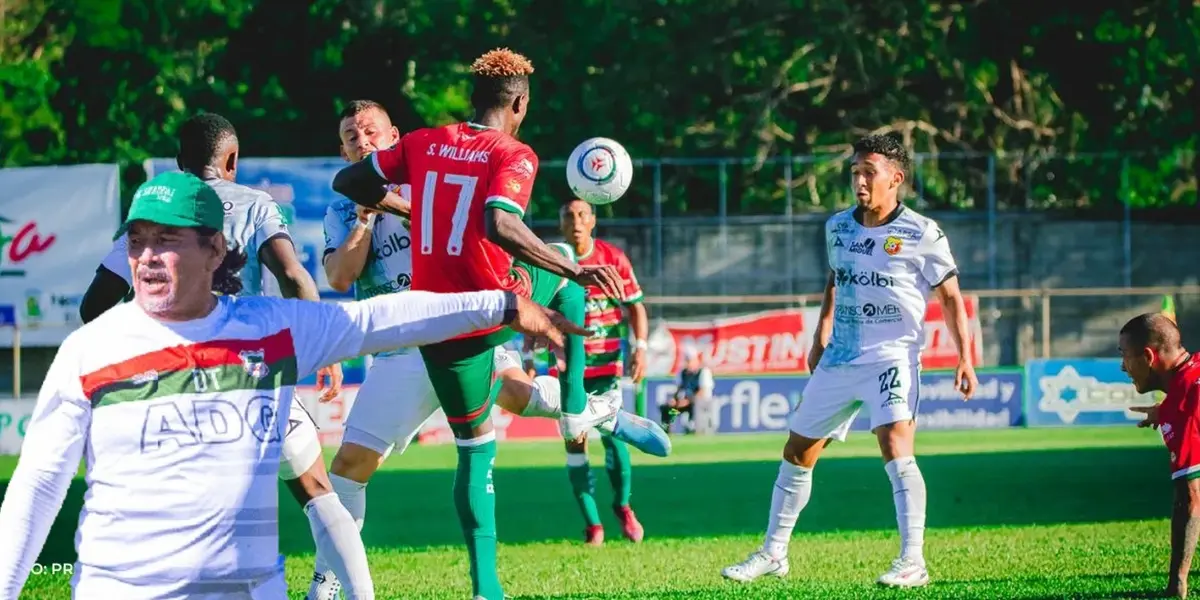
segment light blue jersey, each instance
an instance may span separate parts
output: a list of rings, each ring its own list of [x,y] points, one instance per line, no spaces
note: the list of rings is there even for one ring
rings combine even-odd
[[[834,320],[830,339],[821,359],[821,366],[868,364],[890,361],[909,361],[917,365],[924,342],[924,319],[930,291],[956,273],[957,269],[945,235],[935,221],[901,206],[884,225],[868,228],[859,223],[855,208],[836,213],[825,223],[828,263],[834,278]]]
[[[384,294],[406,291],[411,287],[412,269],[411,237],[406,220],[391,214],[375,214],[371,235],[371,247],[365,265],[352,287],[356,300],[362,300]],[[337,198],[327,209],[324,221],[325,245],[322,262],[345,242],[358,219],[356,204],[344,198]],[[412,349],[403,348],[395,351],[378,354],[377,357],[408,353]]]

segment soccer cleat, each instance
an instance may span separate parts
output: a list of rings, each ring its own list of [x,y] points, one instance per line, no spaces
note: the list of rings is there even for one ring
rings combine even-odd
[[[740,563],[724,568],[721,573],[725,578],[741,582],[749,582],[765,575],[770,575],[782,578],[788,574],[790,569],[788,561],[786,557],[776,559],[760,549],[750,554],[747,559]]]
[[[585,528],[585,544],[591,546],[599,546],[603,545],[604,539],[604,530],[602,525],[592,525]]]
[[[923,563],[916,560],[902,557],[894,560],[891,564],[891,568],[877,579],[879,584],[890,587],[908,588],[924,586],[929,583],[928,571]]]
[[[614,512],[621,523],[623,536],[628,540],[635,543],[641,542],[644,537],[644,528],[629,505],[624,506],[614,507]]]
[[[332,572],[324,573],[314,572],[309,592],[304,600],[339,600],[340,596],[341,587],[340,583]]]
[[[617,407],[612,404],[611,400],[602,395],[589,395],[587,405],[582,413],[575,415],[564,412],[559,421],[560,432],[565,440],[576,441],[583,439],[592,428],[601,427],[612,422],[618,411]]]
[[[665,457],[669,455],[672,447],[670,438],[660,425],[650,420],[622,410],[617,413],[616,418],[600,426],[601,431],[611,434],[613,438],[624,442],[644,453],[660,457]]]

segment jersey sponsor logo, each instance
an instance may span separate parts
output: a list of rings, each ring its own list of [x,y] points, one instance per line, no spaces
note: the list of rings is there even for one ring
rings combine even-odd
[[[407,273],[401,273],[394,280],[390,280],[378,285],[363,289],[359,295],[359,299],[367,299],[384,294],[400,292],[410,289],[411,285],[411,276]]]
[[[226,444],[242,440],[248,431],[260,443],[279,443],[283,439],[285,423],[279,420],[278,410],[279,402],[274,396],[260,395],[249,400],[243,409],[232,402],[221,399],[187,400],[179,399],[171,401],[150,403],[147,407],[139,449],[144,453],[168,451],[205,444]]]
[[[887,303],[883,304],[865,303],[861,305],[845,305],[839,304],[835,306],[835,317],[845,321],[852,321],[871,324],[897,322],[902,319],[902,311],[898,305]]]
[[[833,231],[836,233],[846,233],[852,230],[851,224],[845,221],[840,221],[834,225]]]
[[[921,236],[921,232],[918,230],[910,228],[895,226],[889,226],[886,232],[889,236],[894,236],[906,240],[914,241],[919,240]]]
[[[838,267],[835,271],[835,284],[842,287],[849,286],[889,288],[896,286],[895,281],[892,277],[873,271],[856,271],[851,268]]]
[[[269,368],[265,363],[265,352],[261,349],[255,350],[246,350],[239,352],[239,357],[247,374],[257,380],[265,378],[269,373]]]
[[[849,248],[849,252],[868,256],[872,255],[876,245],[876,241],[870,237],[866,239],[857,241],[852,243]]]
[[[839,235],[835,239],[833,246],[836,247],[844,247],[844,243]]]
[[[903,240],[896,236],[889,236],[885,239],[884,250],[889,256],[894,256],[901,251],[903,244]]]
[[[373,259],[377,262],[384,260],[402,252],[409,251],[411,244],[411,238],[407,235],[403,235],[393,232],[385,238],[374,237],[374,242],[372,250],[373,254]]]

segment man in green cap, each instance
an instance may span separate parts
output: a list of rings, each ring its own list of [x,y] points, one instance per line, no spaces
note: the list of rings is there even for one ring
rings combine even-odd
[[[201,181],[220,201],[205,217],[207,225],[199,226],[202,234],[222,232],[227,251],[224,267],[218,272],[212,290],[229,295],[254,296],[266,294],[272,277],[284,297],[319,300],[316,284],[298,257],[279,205],[265,192],[236,183],[239,153],[238,136],[231,122],[214,113],[201,113],[188,118],[179,128],[177,164],[181,171],[192,176],[189,182]],[[316,425],[295,396],[279,475],[308,518],[321,556],[333,553],[332,541],[317,534],[322,531],[346,532],[345,522],[354,518],[347,512],[334,509],[319,509],[335,491],[326,470]],[[81,317],[86,324],[119,303],[133,288],[135,275],[129,268],[129,232],[123,232],[115,242],[112,251],[101,262],[81,304]],[[318,386],[328,379],[330,385],[319,400],[326,401],[336,397],[341,383],[340,365],[334,363],[317,371]],[[344,557],[347,571],[367,573],[366,551]],[[163,192],[165,188],[159,185],[141,188],[148,194]]]
[[[586,331],[557,314],[504,290],[461,293],[409,292],[338,304],[255,296],[214,295],[215,280],[233,269],[223,234],[221,200],[205,182],[188,173],[167,173],[150,180],[136,192],[126,225],[135,301],[116,306],[71,334],[60,347],[43,384],[27,430],[22,453],[0,509],[0,555],[12,560],[0,561],[0,598],[16,598],[32,570],[86,448],[87,489],[77,532],[78,559],[72,583],[75,597],[234,597],[271,600],[287,598],[282,558],[278,554],[278,475],[295,383],[324,365],[372,352],[431,344],[500,325],[562,345],[564,332],[582,336]],[[374,598],[369,574],[337,572],[349,599]],[[347,522],[353,535],[342,537],[337,553],[363,551],[353,521]],[[342,509],[335,496],[329,494],[315,510]]]

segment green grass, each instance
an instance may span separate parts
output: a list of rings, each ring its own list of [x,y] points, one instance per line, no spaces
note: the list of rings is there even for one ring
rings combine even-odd
[[[738,584],[722,580],[718,571],[760,545],[783,435],[678,438],[672,459],[636,458],[634,504],[648,534],[640,546],[624,542],[611,512],[604,512],[608,540],[602,549],[582,546],[582,524],[570,495],[559,443],[502,443],[496,471],[501,575],[508,594],[516,598],[626,599],[927,598],[1153,598],[1164,586],[1169,550],[1167,513],[1171,496],[1166,454],[1156,432],[1131,428],[922,432],[918,453],[930,495],[926,551],[933,582],[927,589],[903,592],[878,589],[872,584],[899,549],[890,488],[871,436],[860,434],[832,447],[816,470],[813,498],[800,519],[791,550],[792,573],[787,579]],[[412,448],[404,457],[393,457],[370,485],[365,537],[377,593],[379,599],[468,599],[467,565],[450,496],[455,450],[441,446]],[[302,598],[311,575],[312,547],[307,520],[281,487],[281,540],[292,598]],[[39,562],[73,562],[73,535],[82,495],[82,481],[76,482]],[[32,575],[21,598],[69,598],[68,576]],[[601,453],[592,452],[600,503],[611,501]],[[7,478],[16,460],[2,458],[0,475]]]

